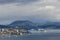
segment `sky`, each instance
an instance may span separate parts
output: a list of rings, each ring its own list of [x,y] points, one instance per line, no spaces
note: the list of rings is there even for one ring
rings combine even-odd
[[[60,0],[0,0],[0,24],[7,24],[13,22],[11,21],[20,20],[30,20],[34,22],[48,22],[49,21],[60,22]]]

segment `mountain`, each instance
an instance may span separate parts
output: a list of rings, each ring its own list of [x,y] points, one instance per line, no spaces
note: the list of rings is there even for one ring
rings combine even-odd
[[[9,26],[5,25],[0,25],[0,28],[11,28]]]
[[[51,29],[60,29],[60,22],[49,22],[45,23],[45,24],[40,26],[40,28],[44,28]]]
[[[0,28],[20,28],[29,29],[27,30],[32,29],[37,29],[41,28],[46,29],[60,29],[60,22],[48,22],[43,24],[43,25],[36,23],[30,22],[32,21],[24,20],[18,20],[20,21],[15,21],[8,25],[0,25]]]
[[[9,25],[9,26],[14,28],[15,27],[28,29],[37,29],[37,27],[38,25],[30,21],[26,20],[18,20],[20,21],[15,21],[10,24]]]
[[[37,29],[41,28],[48,29],[60,29],[60,22],[48,22],[44,24],[43,25],[34,23],[30,21],[24,20],[26,21],[20,21],[22,20],[18,21],[15,21],[10,24],[10,26],[15,27],[17,26],[19,28],[32,29]]]

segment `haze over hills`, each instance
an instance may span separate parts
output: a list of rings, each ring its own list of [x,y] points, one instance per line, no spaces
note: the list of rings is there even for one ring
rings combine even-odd
[[[0,25],[0,28],[17,28],[15,27],[19,28],[32,29],[37,29],[41,28],[48,29],[60,29],[60,22],[48,22],[42,25],[41,25],[37,23],[32,22],[27,20],[18,20],[20,21],[15,21],[8,25]]]

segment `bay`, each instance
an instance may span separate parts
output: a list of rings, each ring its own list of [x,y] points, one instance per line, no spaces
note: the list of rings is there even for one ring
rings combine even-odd
[[[10,35],[0,36],[0,40],[60,40],[60,33],[35,33],[35,34],[23,35]]]

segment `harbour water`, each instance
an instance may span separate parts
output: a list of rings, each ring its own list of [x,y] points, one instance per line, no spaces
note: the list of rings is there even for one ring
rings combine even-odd
[[[25,35],[18,36],[20,35],[11,35],[7,36],[9,35],[1,36],[0,35],[0,40],[60,40],[60,33],[37,33],[33,34]]]

